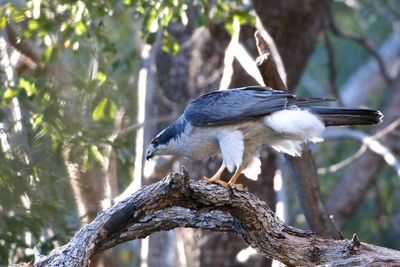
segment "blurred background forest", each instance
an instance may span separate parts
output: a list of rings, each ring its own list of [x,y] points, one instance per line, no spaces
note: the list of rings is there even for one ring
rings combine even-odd
[[[399,131],[400,105],[400,0],[344,0],[284,1],[240,0],[224,1],[182,0],[149,1],[137,0],[81,1],[45,0],[0,1],[0,142],[0,266],[33,259],[34,247],[44,254],[67,242],[80,227],[95,217],[98,212],[145,185],[156,181],[183,164],[187,167],[193,179],[209,174],[219,165],[216,159],[196,162],[173,158],[163,158],[143,163],[143,148],[155,134],[178,116],[190,99],[212,90],[258,84],[258,71],[252,61],[257,55],[254,38],[255,29],[262,24],[273,38],[286,69],[288,89],[302,96],[325,96],[339,99],[346,106],[366,106],[384,111],[384,122],[377,127],[361,127],[333,129],[325,133],[325,142],[311,147],[316,163],[322,200],[345,237],[350,238],[355,231],[363,241],[400,250],[400,163],[396,160],[400,153]],[[191,229],[178,229],[155,234],[145,240],[128,242],[99,255],[91,266],[266,266],[272,263],[253,252],[239,237]],[[262,150],[263,172],[256,181],[242,179],[250,191],[269,203],[289,225],[308,228],[290,173],[283,157],[267,148]]]

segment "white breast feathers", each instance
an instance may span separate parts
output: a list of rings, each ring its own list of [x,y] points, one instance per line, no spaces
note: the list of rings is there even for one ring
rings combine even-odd
[[[242,162],[243,158],[244,145],[242,132],[238,130],[232,131],[227,130],[221,133],[218,138],[221,151],[224,164],[226,165],[229,172],[233,172],[235,168],[240,166]]]

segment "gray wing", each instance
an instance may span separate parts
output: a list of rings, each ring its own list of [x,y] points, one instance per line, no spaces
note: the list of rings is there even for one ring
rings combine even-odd
[[[264,87],[246,87],[242,88],[218,91],[203,95],[194,100],[185,110],[184,115],[189,122],[193,125],[202,125],[223,124],[252,119],[269,114],[273,112],[285,109],[290,100],[294,99],[294,95],[285,93]]]

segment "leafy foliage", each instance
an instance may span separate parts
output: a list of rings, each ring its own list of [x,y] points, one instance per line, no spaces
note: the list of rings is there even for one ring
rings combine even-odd
[[[30,60],[27,68],[13,68],[15,83],[7,78],[5,72],[1,74],[5,81],[1,95],[2,126],[5,133],[3,139],[12,148],[3,150],[0,166],[1,207],[0,212],[0,264],[5,264],[32,257],[32,246],[37,245],[44,254],[52,249],[56,243],[63,244],[79,226],[74,199],[65,163],[65,148],[70,149],[69,160],[82,159],[82,172],[88,172],[94,167],[101,165],[104,157],[109,157],[111,149],[117,152],[118,179],[121,186],[128,183],[132,169],[134,132],[110,140],[115,132],[115,121],[118,113],[124,113],[122,123],[126,126],[136,122],[136,81],[139,68],[139,37],[151,44],[155,41],[157,30],[162,29],[162,50],[174,55],[180,50],[180,43],[167,31],[170,23],[188,23],[188,9],[201,13],[196,26],[208,25],[210,21],[227,22],[227,29],[235,18],[242,23],[255,20],[248,13],[249,7],[242,9],[243,3],[239,1],[210,3],[206,1],[197,0],[190,3],[182,0],[154,1],[131,0],[119,1],[62,1],[52,0],[40,1],[30,0],[23,4],[9,2],[1,7],[0,27],[6,37],[6,24],[16,25],[23,42],[30,41],[29,48],[40,51],[40,61]],[[14,99],[18,101],[22,114],[22,130],[17,132],[11,115]],[[14,148],[16,143],[11,140],[19,135],[25,140],[23,146]]]

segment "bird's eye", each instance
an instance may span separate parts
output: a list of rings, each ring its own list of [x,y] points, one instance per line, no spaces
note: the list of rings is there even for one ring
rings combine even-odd
[[[152,144],[155,146],[158,146],[160,142],[159,139],[153,139],[151,143]]]

